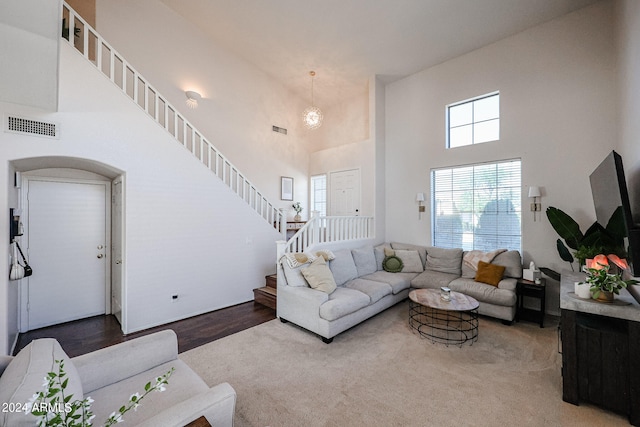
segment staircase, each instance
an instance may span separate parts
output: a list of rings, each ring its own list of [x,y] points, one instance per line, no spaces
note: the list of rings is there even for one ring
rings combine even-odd
[[[232,191],[243,200],[271,226],[280,232],[285,233],[286,222],[283,213],[272,203],[225,157],[163,96],[111,46],[78,14],[65,2],[62,11],[62,38],[72,46],[135,103],[142,109],[159,125],[172,135],[178,143],[191,152],[195,159],[215,175]]]
[[[277,278],[276,274],[265,276],[265,282],[266,286],[259,288],[253,289],[254,295],[254,300],[255,302],[276,310],[277,292]]]
[[[272,203],[225,157],[171,104],[79,15],[65,2],[62,9],[62,38],[74,48],[99,71],[113,83],[152,119],[172,136],[181,145],[190,152],[199,163],[208,169],[272,227],[285,236],[287,227],[285,215]],[[277,260],[286,252],[303,252],[315,244],[372,238],[374,229],[373,217],[319,217],[315,211],[313,218],[288,241],[277,242]],[[254,301],[276,310],[276,274],[266,276],[266,286],[254,290]]]

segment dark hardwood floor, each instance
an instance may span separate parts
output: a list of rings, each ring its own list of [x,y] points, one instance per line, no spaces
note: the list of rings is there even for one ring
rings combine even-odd
[[[142,331],[125,335],[121,332],[119,323],[113,315],[102,315],[35,330],[20,334],[15,350],[15,354],[33,340],[39,338],[56,338],[69,356],[73,357],[115,344],[165,329],[173,329],[178,337],[178,347],[180,353],[276,318],[274,310],[263,305],[252,302],[244,303]]]

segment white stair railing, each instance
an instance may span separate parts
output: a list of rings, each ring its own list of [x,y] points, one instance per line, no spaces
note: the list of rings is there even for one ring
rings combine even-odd
[[[62,37],[88,60],[118,87],[153,119],[168,132],[183,146],[264,219],[282,233],[283,214],[227,159],[172,105],[139,73],[83,19],[65,2],[63,6],[63,26]]]
[[[319,216],[317,211],[314,211],[311,219],[287,241],[277,241],[278,248],[277,253],[278,261],[284,253],[303,252],[309,248],[319,244],[354,240],[369,239],[374,237],[374,218],[367,216],[333,216],[323,217]]]

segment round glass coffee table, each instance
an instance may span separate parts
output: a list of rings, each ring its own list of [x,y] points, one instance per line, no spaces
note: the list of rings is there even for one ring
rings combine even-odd
[[[449,301],[442,300],[440,290],[430,289],[416,289],[409,293],[410,302],[409,319],[409,325],[423,337],[427,338],[434,342],[442,343],[446,345],[452,344],[461,346],[468,342],[472,345],[478,339],[478,301],[471,297],[459,292],[451,291]]]

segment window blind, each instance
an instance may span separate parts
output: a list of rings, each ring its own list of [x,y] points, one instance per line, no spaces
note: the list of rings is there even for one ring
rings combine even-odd
[[[432,170],[432,184],[431,188],[432,204],[432,244],[439,247],[483,250],[487,251],[502,248],[521,251],[521,161],[517,159],[493,163],[487,163]]]

